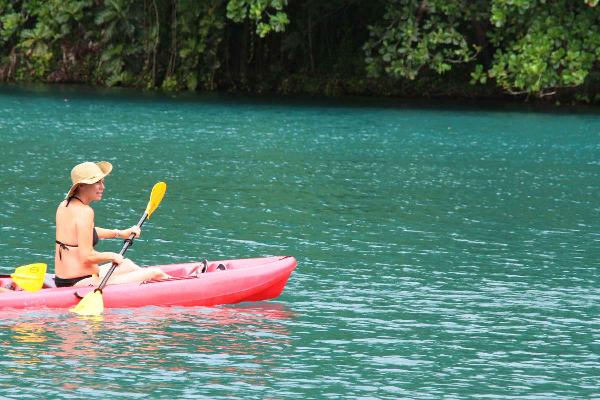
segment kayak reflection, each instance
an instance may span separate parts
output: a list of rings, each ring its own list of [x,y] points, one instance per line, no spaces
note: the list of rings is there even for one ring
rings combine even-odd
[[[177,379],[182,376],[194,375],[201,372],[204,376],[228,374],[244,381],[244,376],[256,383],[268,369],[276,364],[281,352],[292,345],[287,322],[295,316],[281,303],[262,303],[257,304],[217,307],[213,308],[189,307],[126,309],[114,309],[99,319],[86,319],[51,310],[15,317],[12,324],[4,318],[0,342],[8,349],[4,358],[11,374],[26,374],[43,367],[52,369],[48,383],[55,388],[60,387],[65,390],[102,389],[113,380],[115,375],[135,377],[154,386],[156,379],[146,378],[149,372]]]

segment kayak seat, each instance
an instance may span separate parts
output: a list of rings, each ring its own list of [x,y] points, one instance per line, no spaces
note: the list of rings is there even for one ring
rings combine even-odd
[[[181,277],[190,277],[194,276],[197,277],[203,273],[205,273],[207,268],[207,264],[208,264],[206,259],[203,260],[203,261],[196,264],[190,269],[189,269],[185,271],[181,274]],[[176,276],[178,275],[174,275],[171,271],[170,273],[171,276]]]
[[[171,276],[178,277],[198,277],[203,274],[217,271],[221,271],[231,269],[229,265],[226,265],[222,263],[214,262],[209,264],[207,260],[203,259],[202,261],[194,264],[191,268],[189,267],[185,269],[179,270],[172,270],[168,271]]]
[[[228,270],[229,268],[225,264],[219,263],[211,263],[207,268],[207,272],[212,272]]]
[[[46,273],[42,288],[55,288],[57,287],[55,282],[54,280],[54,276],[55,275]]]

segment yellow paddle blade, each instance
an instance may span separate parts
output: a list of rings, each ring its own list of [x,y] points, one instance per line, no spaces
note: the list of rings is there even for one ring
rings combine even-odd
[[[47,268],[47,265],[43,263],[35,263],[18,267],[11,276],[12,280],[20,287],[27,291],[36,291],[42,288]]]
[[[85,295],[78,304],[70,309],[70,311],[77,314],[86,316],[90,316],[101,315],[104,309],[103,297],[101,292],[95,290]]]
[[[154,185],[151,193],[150,200],[146,208],[146,212],[149,218],[156,209],[162,200],[166,192],[167,186],[165,182],[159,182]]]

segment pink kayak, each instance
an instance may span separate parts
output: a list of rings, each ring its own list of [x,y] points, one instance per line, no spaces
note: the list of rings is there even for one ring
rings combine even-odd
[[[208,262],[206,271],[202,272],[205,266],[202,262],[162,265],[157,266],[174,278],[168,280],[147,282],[139,284],[119,284],[106,286],[103,291],[104,307],[109,308],[122,308],[151,306],[207,306],[267,300],[272,299],[280,295],[297,263],[294,257],[273,257],[216,261]],[[59,288],[53,287],[53,274],[48,274],[43,288],[35,293],[19,290],[0,293],[0,309],[12,308],[16,309],[29,308],[69,308],[78,303],[83,296],[94,289],[93,287],[73,287]],[[12,279],[7,276],[0,276],[0,287],[12,286]]]

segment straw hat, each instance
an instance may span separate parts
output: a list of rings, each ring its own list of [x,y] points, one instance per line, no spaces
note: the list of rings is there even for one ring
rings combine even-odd
[[[80,184],[92,184],[99,181],[109,174],[112,170],[112,164],[106,161],[101,161],[97,163],[86,162],[76,165],[71,172],[71,179],[73,184],[66,196],[68,198],[72,196]]]

